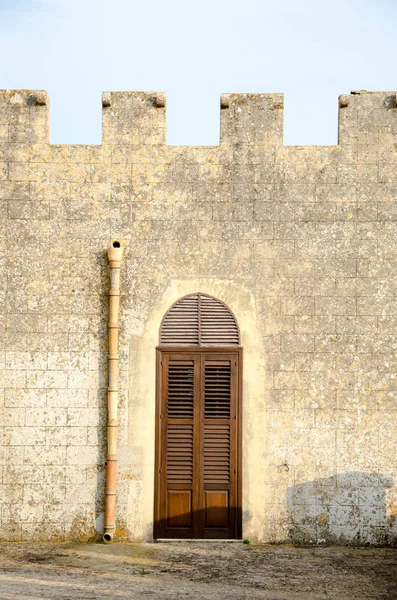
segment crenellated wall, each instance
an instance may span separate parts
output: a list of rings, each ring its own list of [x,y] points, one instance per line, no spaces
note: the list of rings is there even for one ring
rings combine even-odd
[[[103,94],[103,142],[101,146],[53,145],[49,144],[49,101],[45,91],[0,91],[0,369],[0,540],[91,538],[103,527],[108,286],[107,245],[116,236],[124,240],[126,253],[123,265],[120,356],[120,415],[117,519],[119,539],[151,539],[153,507],[155,353],[158,326],[165,311],[180,296],[198,291],[214,295],[230,305],[240,325],[245,353],[243,427],[243,536],[256,541],[329,543],[396,544],[397,536],[397,112],[396,92],[353,92],[339,98],[339,146],[283,147],[283,96],[279,94],[222,94],[220,146],[208,147],[166,146],[166,98],[162,93],[107,92]]]

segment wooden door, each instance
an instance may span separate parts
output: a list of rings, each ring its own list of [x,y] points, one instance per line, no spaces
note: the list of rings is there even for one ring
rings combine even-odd
[[[213,349],[198,351],[158,351],[158,389],[156,451],[156,467],[155,538],[200,538],[234,539],[241,537],[240,435],[239,370],[240,351],[229,351]]]

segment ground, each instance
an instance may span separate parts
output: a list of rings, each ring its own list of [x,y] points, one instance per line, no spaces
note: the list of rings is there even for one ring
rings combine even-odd
[[[285,546],[256,546],[239,543],[192,543],[163,544],[56,544],[6,543],[0,544],[0,600],[43,600],[47,598],[69,600],[92,600],[101,598],[218,599],[314,600],[321,599],[334,600],[397,599],[397,550],[390,549],[326,548],[300,548]]]

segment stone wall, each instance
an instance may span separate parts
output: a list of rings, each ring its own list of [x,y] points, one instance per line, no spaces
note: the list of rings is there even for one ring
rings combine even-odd
[[[49,140],[49,104],[45,91],[1,91],[0,96],[0,268],[3,284],[0,290],[0,410],[1,540],[91,538],[103,525],[106,387],[107,314],[109,277],[105,251],[112,237],[121,237],[125,243],[120,353],[121,383],[117,521],[120,540],[152,537],[154,441],[154,365],[158,326],[167,307],[181,295],[199,291],[216,295],[233,309],[242,331],[242,344],[247,351],[244,374],[243,535],[257,541],[286,541],[394,544],[397,538],[397,382],[397,94],[359,92],[341,96],[339,103],[339,146],[283,147],[283,95],[223,95],[221,99],[221,141],[218,147],[174,147],[165,145],[165,96],[157,93],[104,93],[103,98],[103,142],[101,146],[50,145]]]

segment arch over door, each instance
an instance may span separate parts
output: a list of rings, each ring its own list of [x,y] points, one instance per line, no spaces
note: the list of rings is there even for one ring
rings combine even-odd
[[[223,303],[203,294],[195,294],[183,298],[173,305],[164,317],[160,330],[160,346],[157,350],[157,400],[156,455],[155,538],[241,538],[241,386],[242,351],[239,345],[239,330],[234,316]]]

